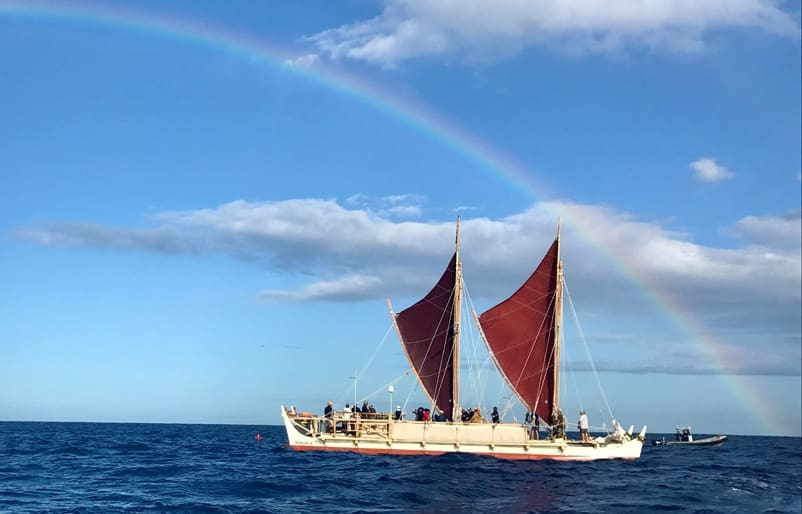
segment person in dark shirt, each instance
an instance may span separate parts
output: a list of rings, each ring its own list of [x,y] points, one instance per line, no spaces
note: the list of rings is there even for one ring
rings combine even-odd
[[[361,408],[361,412],[364,413],[368,413],[369,411],[369,406],[367,400],[364,400]]]
[[[326,432],[333,432],[333,424],[331,419],[333,416],[333,403],[330,401],[328,401],[326,406],[324,409],[324,418],[328,418],[326,422]]]
[[[491,415],[492,421],[495,425],[496,424],[500,422],[500,416],[497,407],[494,406]]]

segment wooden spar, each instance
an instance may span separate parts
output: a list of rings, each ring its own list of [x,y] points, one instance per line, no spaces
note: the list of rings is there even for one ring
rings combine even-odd
[[[459,254],[459,224],[460,218],[457,217],[456,225],[455,248],[456,259],[455,270],[455,285],[453,303],[453,359],[452,363],[453,371],[452,421],[457,421],[461,419],[461,411],[459,403],[459,367],[460,361],[459,354],[461,303],[462,275],[461,274],[461,262]]]
[[[562,265],[560,244],[561,224],[558,218],[557,237],[557,272],[554,303],[555,301],[554,328],[554,344],[553,348],[554,356],[554,371],[553,375],[554,383],[552,404],[553,408],[559,408],[560,366],[560,343],[562,319],[562,278],[563,270]]]

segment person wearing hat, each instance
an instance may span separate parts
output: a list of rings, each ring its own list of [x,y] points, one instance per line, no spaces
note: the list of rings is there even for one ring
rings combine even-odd
[[[402,413],[401,406],[399,405],[396,407],[394,419],[396,420],[400,420],[402,415]]]
[[[588,418],[584,410],[580,410],[580,415],[578,424],[580,432],[582,438],[582,442],[590,442],[588,428],[589,427]]]

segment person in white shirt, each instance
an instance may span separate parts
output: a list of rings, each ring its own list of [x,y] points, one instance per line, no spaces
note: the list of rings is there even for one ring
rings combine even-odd
[[[584,410],[580,410],[579,424],[579,428],[582,439],[582,442],[590,442],[589,435],[588,426],[589,428],[588,418]]]

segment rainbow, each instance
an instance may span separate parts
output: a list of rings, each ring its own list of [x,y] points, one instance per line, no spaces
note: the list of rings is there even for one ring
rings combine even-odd
[[[556,197],[546,184],[538,180],[522,165],[513,159],[500,153],[488,144],[440,116],[428,107],[392,94],[353,74],[319,61],[308,65],[302,64],[305,54],[299,54],[242,31],[198,20],[132,9],[124,4],[51,3],[32,1],[0,0],[0,16],[71,21],[111,26],[148,33],[197,45],[217,51],[224,51],[251,61],[255,60],[291,72],[304,79],[369,106],[429,137],[515,190],[523,192],[533,200]],[[750,412],[757,427],[767,434],[775,433],[780,418],[767,402],[758,397],[757,390],[742,377],[727,373],[724,345],[708,335],[696,321],[684,314],[674,300],[626,266],[627,256],[614,254],[592,231],[574,220],[572,224],[579,235],[598,249],[622,275],[630,279],[697,347],[716,369],[723,372],[719,377],[726,388]]]

